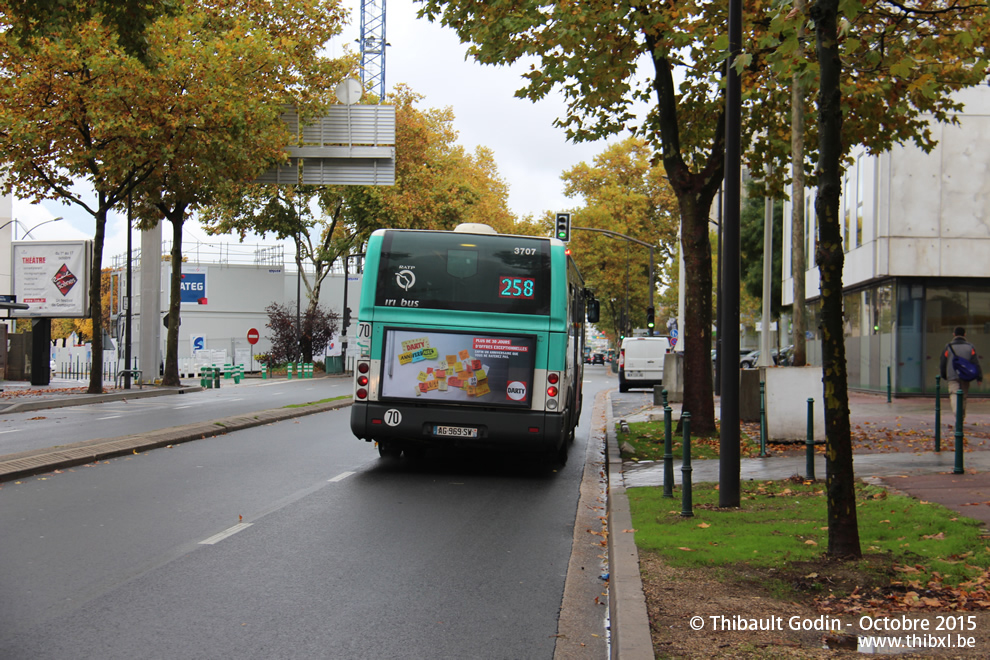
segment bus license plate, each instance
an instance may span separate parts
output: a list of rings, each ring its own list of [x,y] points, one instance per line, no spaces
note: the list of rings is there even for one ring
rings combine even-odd
[[[434,427],[434,434],[438,436],[477,438],[478,436],[478,429],[471,427],[447,426],[441,426],[439,425]]]

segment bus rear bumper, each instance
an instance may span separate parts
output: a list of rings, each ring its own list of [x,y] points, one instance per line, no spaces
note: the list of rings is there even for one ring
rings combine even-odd
[[[557,449],[562,441],[564,419],[563,415],[546,413],[542,411],[530,411],[445,407],[397,407],[393,405],[374,402],[355,402],[351,407],[351,429],[356,437],[366,440],[400,445],[508,449],[539,453]],[[438,427],[453,427],[459,429],[477,429],[477,437],[438,434]],[[396,421],[395,410],[401,417]]]

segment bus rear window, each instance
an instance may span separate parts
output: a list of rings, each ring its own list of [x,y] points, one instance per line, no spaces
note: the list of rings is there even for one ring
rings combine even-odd
[[[505,313],[534,314],[549,314],[550,266],[549,241],[534,238],[496,235],[479,235],[445,232],[389,231],[384,237],[375,305],[424,309],[449,309]]]

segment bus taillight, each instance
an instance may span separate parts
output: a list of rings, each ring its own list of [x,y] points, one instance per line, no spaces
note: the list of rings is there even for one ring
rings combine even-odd
[[[558,392],[558,388],[554,386],[550,386],[549,388],[548,386],[547,393],[548,397],[553,398],[557,397]]]
[[[555,373],[550,373],[548,376],[548,382],[555,385],[559,382],[559,374]]]
[[[365,374],[369,372],[370,366],[368,362],[359,362],[357,366],[359,373]],[[367,378],[365,383],[366,385]]]
[[[368,394],[367,390],[363,388],[359,388],[355,393],[355,398],[362,400],[367,399]]]
[[[360,387],[366,387],[368,384],[369,380],[367,376],[366,375],[362,375],[357,378],[357,382]]]

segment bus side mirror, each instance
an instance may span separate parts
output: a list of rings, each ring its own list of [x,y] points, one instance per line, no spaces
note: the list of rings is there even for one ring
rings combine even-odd
[[[600,317],[600,308],[599,301],[595,299],[592,299],[587,302],[587,321],[593,324],[598,322]]]

